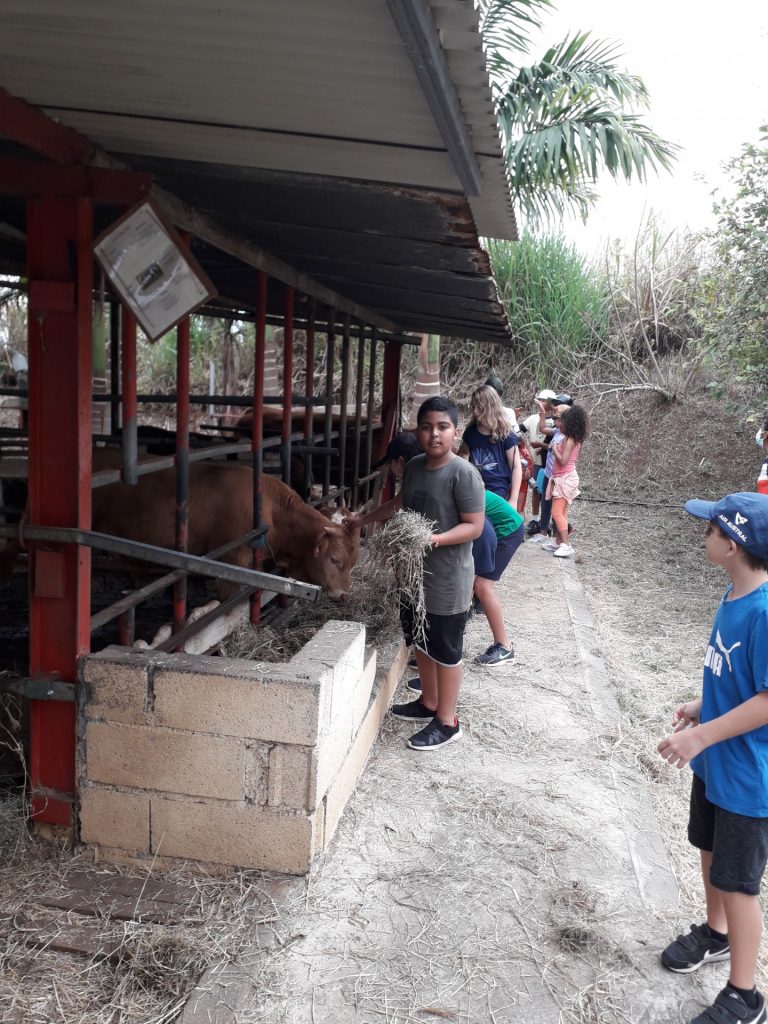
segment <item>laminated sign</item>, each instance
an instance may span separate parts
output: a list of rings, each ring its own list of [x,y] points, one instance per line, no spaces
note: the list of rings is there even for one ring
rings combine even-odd
[[[216,294],[216,289],[175,231],[161,216],[149,201],[143,201],[122,217],[98,238],[94,245],[95,257],[121,298],[150,340],[156,340],[192,312]]]

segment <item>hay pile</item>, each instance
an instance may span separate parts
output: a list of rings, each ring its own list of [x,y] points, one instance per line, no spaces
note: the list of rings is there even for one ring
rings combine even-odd
[[[270,662],[288,660],[301,649],[327,620],[360,621],[366,628],[368,642],[380,647],[400,637],[399,608],[401,598],[409,600],[414,608],[416,623],[415,638],[423,637],[425,609],[423,587],[423,554],[429,547],[435,524],[413,511],[399,511],[376,533],[365,541],[358,562],[352,571],[350,595],[343,604],[322,596],[314,605],[298,601],[272,625],[264,625],[254,630],[250,625],[244,626],[221,644],[220,651],[225,657]]]
[[[257,979],[265,961],[258,955],[261,930],[280,928],[278,910],[268,891],[269,878],[259,873],[235,871],[226,879],[184,870],[154,875],[189,890],[189,901],[177,919],[165,925],[111,919],[108,911],[96,917],[46,909],[47,902],[70,892],[69,874],[93,874],[95,892],[110,885],[110,879],[134,872],[94,864],[83,855],[74,854],[64,845],[37,840],[29,835],[21,799],[0,799],[0,1021],[26,1024],[169,1024],[176,1019],[207,967],[235,962],[248,964],[250,975]],[[28,945],[25,934],[36,922],[53,919],[68,927],[96,927],[106,944],[104,953],[89,957]],[[116,935],[120,941],[115,953],[106,956]]]

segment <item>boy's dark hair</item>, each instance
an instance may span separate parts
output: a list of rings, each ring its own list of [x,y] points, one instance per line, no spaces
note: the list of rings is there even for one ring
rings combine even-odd
[[[424,401],[419,408],[417,415],[417,423],[420,423],[427,414],[433,412],[443,412],[448,414],[454,426],[458,428],[459,418],[459,411],[455,403],[445,396],[434,396]]]
[[[503,384],[500,378],[494,374],[490,374],[484,382],[484,384],[493,388],[498,393],[499,397],[503,397]]]
[[[578,443],[583,443],[588,435],[589,431],[589,421],[587,413],[583,406],[575,404],[562,413],[560,417],[560,430],[566,437],[571,438]]]
[[[754,571],[764,571],[768,572],[768,560],[764,560],[759,558],[740,545],[738,545],[740,548],[747,566]],[[728,534],[715,522],[710,523],[712,528],[717,530],[721,537],[727,540],[733,540],[734,538]]]

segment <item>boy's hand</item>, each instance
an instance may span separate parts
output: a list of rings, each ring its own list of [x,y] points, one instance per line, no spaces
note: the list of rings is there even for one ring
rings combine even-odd
[[[672,716],[672,724],[675,732],[678,732],[690,726],[694,726],[698,724],[701,711],[701,698],[686,703],[675,710]]]
[[[657,748],[660,755],[673,767],[683,768],[707,746],[706,737],[702,728],[694,728],[674,733],[661,741]]]

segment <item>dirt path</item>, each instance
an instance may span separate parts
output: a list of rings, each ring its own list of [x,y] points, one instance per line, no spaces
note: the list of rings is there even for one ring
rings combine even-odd
[[[677,630],[649,635],[648,609],[660,607],[656,566],[646,565],[648,605],[622,591],[620,568],[609,581],[599,560],[608,539],[583,518],[581,564],[559,562],[529,543],[516,556],[502,588],[508,619],[516,625],[516,664],[493,670],[468,669],[460,709],[465,739],[437,754],[419,755],[404,748],[409,726],[389,720],[326,858],[282,917],[284,945],[271,955],[268,970],[270,992],[248,1020],[346,1024],[400,1023],[441,1019],[494,1024],[525,1020],[534,1024],[686,1021],[724,984],[725,971],[715,967],[705,978],[671,976],[658,965],[658,948],[686,924],[686,903],[696,895],[691,858],[685,853],[682,903],[652,811],[653,788],[665,791],[656,808],[672,815],[673,860],[677,860],[684,833],[685,781],[653,760],[655,704],[668,708],[688,681],[688,654]],[[466,650],[472,656],[489,643],[486,620],[478,617],[468,627]],[[699,657],[706,633],[698,633],[691,658]],[[586,579],[587,599],[578,578]]]

